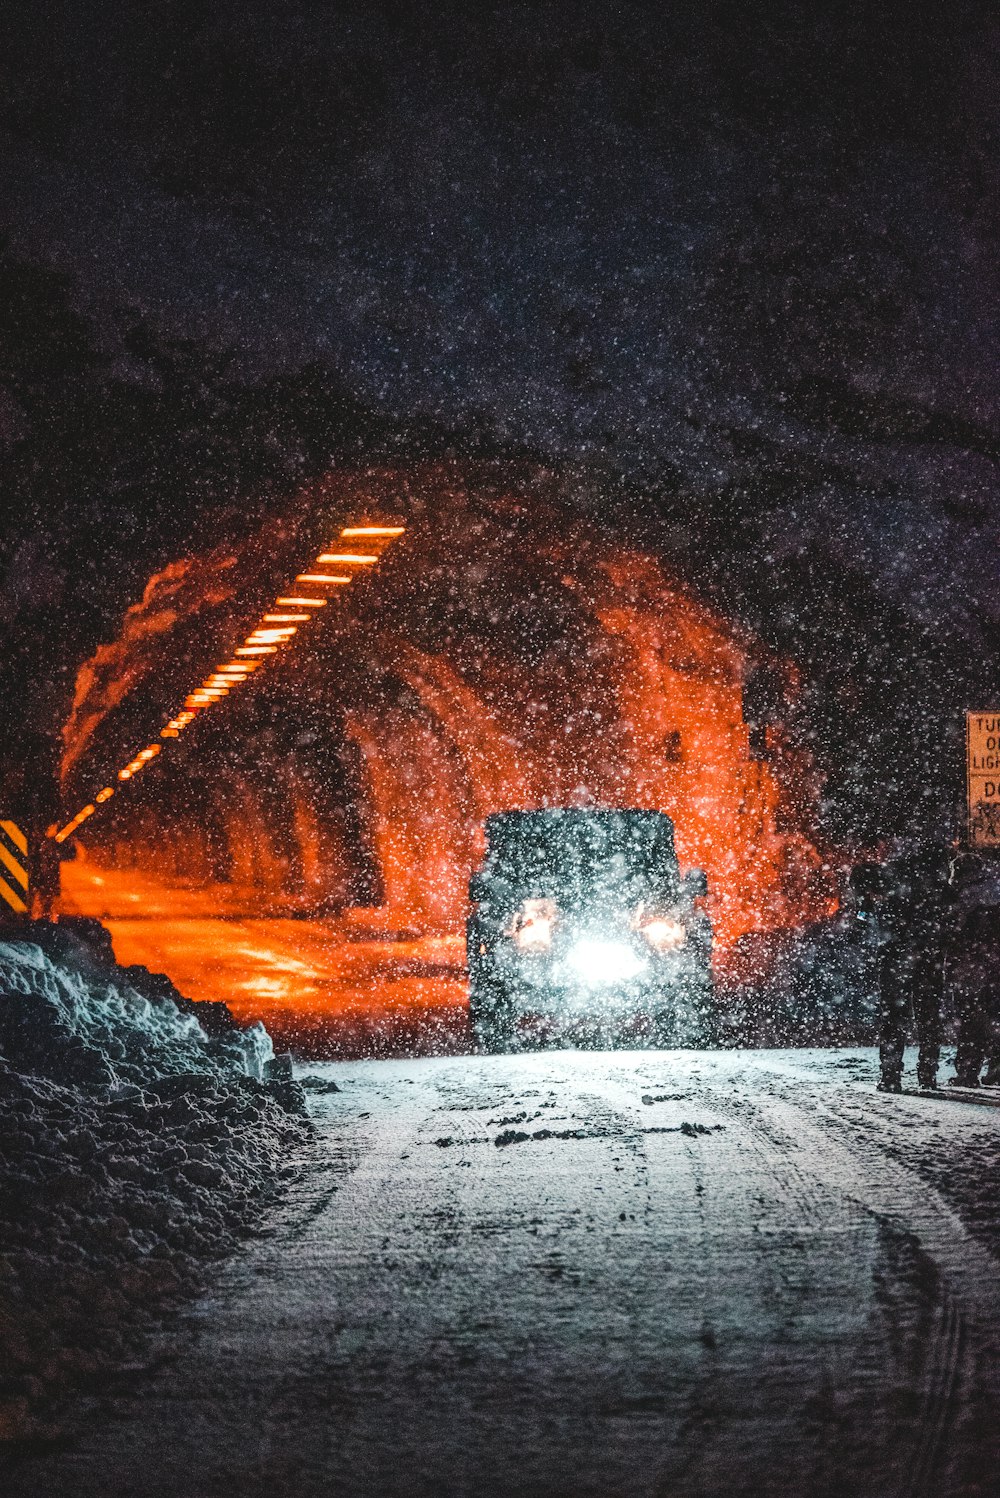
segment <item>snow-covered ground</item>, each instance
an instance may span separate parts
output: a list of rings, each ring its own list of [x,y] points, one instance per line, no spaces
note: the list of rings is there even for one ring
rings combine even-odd
[[[303,1176],[265,1221],[265,1235],[241,1250],[158,1347],[147,1368],[124,1375],[101,1405],[83,1409],[70,1446],[25,1458],[7,1477],[12,1498],[264,1495],[581,1495],[971,1495],[996,1491],[1000,1224],[993,1201],[1000,1142],[1000,1109],[945,1099],[875,1094],[872,1051],[587,1054],[564,1051],[505,1057],[351,1062],[310,1066],[306,1084],[319,1141]]]
[[[222,1257],[256,1221],[295,1148],[309,1136],[308,1123],[295,1112],[295,1088],[264,1079],[272,1043],[260,1027],[241,1031],[220,1005],[197,1010],[161,977],[115,966],[105,934],[93,925],[84,940],[63,924],[31,928],[36,940],[0,940],[0,1450],[59,1434],[59,1398],[128,1362],[163,1308],[200,1286],[206,1261]]]

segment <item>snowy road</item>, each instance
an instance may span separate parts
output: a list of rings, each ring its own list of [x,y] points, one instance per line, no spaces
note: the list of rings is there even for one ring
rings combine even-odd
[[[995,1492],[1000,1301],[997,1261],[961,1220],[961,1177],[946,1170],[954,1159],[972,1180],[1000,1146],[1000,1110],[871,1092],[872,1053],[850,1052],[539,1054],[517,1057],[339,1063],[309,1068],[341,1089],[311,1094],[320,1137],[304,1176],[259,1239],[220,1272],[209,1294],[184,1316],[156,1367],[123,1378],[66,1449],[22,1463],[9,1490],[13,1498],[190,1498],[373,1495],[565,1495],[946,1495]],[[951,1205],[929,1184],[926,1168],[944,1165]]]

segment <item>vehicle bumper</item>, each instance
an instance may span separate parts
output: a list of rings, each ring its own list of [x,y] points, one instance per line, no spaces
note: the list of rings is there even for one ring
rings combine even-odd
[[[494,970],[501,984],[513,1018],[528,1021],[543,1029],[571,1031],[580,1027],[614,1030],[633,1022],[663,1025],[674,1017],[680,1023],[694,1021],[711,1006],[712,982],[709,969],[686,954],[651,960],[642,975],[623,981],[586,982],[574,979],[560,961],[513,959],[497,964]]]

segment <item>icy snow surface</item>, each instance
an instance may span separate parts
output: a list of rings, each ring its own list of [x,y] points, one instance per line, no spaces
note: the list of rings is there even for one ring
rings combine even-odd
[[[994,1491],[997,1467],[998,1223],[980,1211],[1000,1150],[1000,1110],[953,1100],[876,1094],[873,1050],[552,1053],[311,1065],[308,1083],[317,1140],[309,1168],[267,1218],[267,1231],[232,1259],[162,1345],[162,1365],[117,1387],[68,1449],[21,1462],[14,1472],[16,1498],[200,1498],[340,1495],[344,1498],[692,1498],[868,1494],[968,1498]]]

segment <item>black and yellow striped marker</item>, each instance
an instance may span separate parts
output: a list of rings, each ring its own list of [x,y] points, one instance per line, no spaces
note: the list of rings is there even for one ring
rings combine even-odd
[[[28,861],[28,839],[14,821],[0,818],[0,914],[5,906],[18,915],[28,915],[28,890],[29,884]]]

